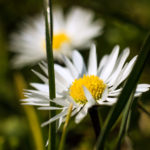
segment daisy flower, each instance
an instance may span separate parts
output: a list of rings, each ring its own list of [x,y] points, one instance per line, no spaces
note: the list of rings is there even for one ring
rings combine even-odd
[[[27,98],[23,100],[24,104],[42,106],[38,109],[45,110],[60,110],[60,113],[44,123],[43,122],[43,126],[48,124],[54,121],[59,120],[59,127],[64,120],[67,113],[68,108],[71,102],[73,105],[73,110],[71,115],[74,116],[75,114],[75,122],[78,123],[87,115],[88,109],[94,105],[113,105],[117,100],[119,95],[122,90],[122,85],[129,75],[131,71],[136,60],[137,56],[133,57],[129,62],[126,62],[130,52],[129,48],[124,49],[119,56],[119,46],[115,46],[110,55],[105,55],[97,66],[97,60],[96,49],[95,45],[92,45],[89,56],[88,64],[87,68],[84,62],[83,58],[78,51],[73,51],[72,56],[72,62],[67,57],[63,57],[66,68],[59,65],[55,64],[55,70],[56,92],[56,98],[52,100],[49,99],[49,92],[47,64],[43,62],[39,65],[45,74],[45,76],[35,71],[34,72],[45,84],[39,83],[30,83],[36,90],[26,90],[25,95]],[[138,84],[134,96],[136,97],[140,96],[144,92],[149,91],[150,85],[148,84]],[[56,103],[56,107],[49,106],[49,102]]]
[[[75,48],[79,48],[79,49],[88,47],[92,41],[92,39],[96,37],[102,33],[102,29],[103,25],[102,21],[100,20],[93,21],[94,17],[94,15],[91,11],[76,7],[77,8],[72,8],[68,14],[64,16],[62,9],[58,8],[54,9],[53,14],[53,20],[54,26],[53,24],[54,31],[53,42],[54,58],[58,60],[62,60],[61,59],[62,54],[66,56],[71,56],[71,50]],[[41,15],[34,18],[31,18],[26,21],[22,26],[21,30],[17,33],[12,34],[11,38],[10,47],[11,51],[17,53],[12,62],[13,66],[16,67],[21,67],[27,65],[33,64],[41,60],[46,58],[46,54],[45,33],[45,24],[44,17]]]

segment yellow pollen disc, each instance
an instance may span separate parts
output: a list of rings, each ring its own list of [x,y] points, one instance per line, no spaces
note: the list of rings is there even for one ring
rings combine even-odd
[[[70,41],[69,37],[64,33],[59,33],[61,34],[57,34],[53,36],[53,49],[58,50],[61,48],[62,44],[69,43]]]
[[[91,76],[87,75],[88,76],[84,75],[83,78],[75,79],[75,80],[72,84],[70,88],[70,96],[78,103],[80,103],[84,104],[88,101],[87,100],[84,93],[83,86],[85,86],[89,91],[95,100],[96,100],[100,99],[104,90],[106,86],[106,84],[104,84],[103,80],[102,80],[98,77],[94,75],[89,75]]]
[[[57,50],[56,51],[60,50],[60,49],[62,45],[70,42],[70,39],[65,33],[61,32],[63,33],[55,34],[53,36],[53,50]],[[46,48],[45,41],[43,41],[43,47]]]

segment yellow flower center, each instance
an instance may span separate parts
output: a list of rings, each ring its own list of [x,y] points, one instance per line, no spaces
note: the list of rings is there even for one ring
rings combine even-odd
[[[53,49],[55,50],[59,50],[63,44],[71,42],[70,41],[70,40],[68,36],[64,33],[60,33],[53,36]]]
[[[69,90],[70,90],[69,93],[70,91],[70,95],[77,103],[81,103],[84,104],[88,101],[87,100],[84,93],[83,86],[85,86],[89,91],[95,100],[96,100],[100,99],[104,90],[106,86],[106,84],[104,84],[103,80],[102,80],[98,77],[94,75],[89,75],[91,76],[87,75],[88,76],[84,75],[83,78],[75,79],[75,80],[72,84]]]
[[[63,33],[55,34],[53,36],[53,50],[59,51],[60,50],[62,45],[70,42],[70,39],[65,33],[61,32]],[[45,49],[46,48],[45,41],[43,41],[43,48]]]

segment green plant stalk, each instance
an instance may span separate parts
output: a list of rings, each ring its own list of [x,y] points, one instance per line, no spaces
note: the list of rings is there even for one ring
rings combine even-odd
[[[124,110],[122,119],[121,124],[121,125],[119,133],[117,140],[117,150],[120,150],[120,147],[123,139],[126,133],[128,128],[128,124],[130,117],[132,102],[133,104],[135,90],[134,90],[131,95],[127,104]]]
[[[96,138],[97,139],[100,133],[100,124],[98,112],[96,107],[91,107],[93,108],[89,109],[89,112],[90,116],[93,126]]]
[[[123,110],[123,109],[126,105],[133,90],[135,88],[140,76],[142,72],[146,62],[150,54],[150,35],[148,35],[148,37],[146,39],[136,62],[133,68],[125,85],[121,93],[117,102],[111,110],[105,122],[102,130],[97,141],[96,145],[96,149],[103,150],[104,148],[104,144],[106,137],[110,130],[113,125],[116,121]]]
[[[71,103],[68,110],[68,114],[67,114],[65,123],[63,127],[63,130],[61,139],[59,147],[59,150],[63,150],[64,148],[65,140],[66,138],[67,128],[70,118],[72,110],[73,104]]]
[[[55,78],[54,69],[53,52],[53,27],[52,10],[52,4],[51,0],[45,0],[45,20],[46,36],[46,48],[47,56],[48,68],[49,84],[49,96],[51,100],[55,98],[56,97],[55,90]],[[54,123],[49,124],[49,139],[48,150],[55,150],[56,148],[56,122],[52,122]],[[51,118],[56,115],[56,111],[54,110],[52,111],[50,111],[49,114],[50,118]],[[50,106],[55,106],[55,104],[54,103],[50,103]]]

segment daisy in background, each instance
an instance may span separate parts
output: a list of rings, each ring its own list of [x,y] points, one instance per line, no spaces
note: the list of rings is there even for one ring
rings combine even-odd
[[[88,47],[92,41],[92,39],[100,35],[101,35],[102,31],[103,25],[102,21],[100,20],[93,21],[94,17],[94,15],[92,11],[76,7],[71,9],[65,17],[62,10],[63,9],[58,8],[54,9],[53,14],[53,28],[54,32],[53,41],[54,59],[61,60],[62,58],[61,59],[62,54],[66,56],[70,56],[73,49],[75,48],[79,48],[79,49]],[[21,30],[17,33],[12,34],[11,38],[10,47],[11,51],[17,53],[13,60],[12,61],[13,66],[16,67],[22,67],[26,65],[30,65],[38,62],[42,60],[42,59],[46,59],[46,54],[45,33],[45,25],[44,16],[41,15],[34,18],[31,18],[26,21],[22,26]]]
[[[96,49],[95,45],[92,45],[89,56],[88,64],[87,68],[84,62],[83,58],[78,51],[73,51],[72,56],[72,62],[65,56],[63,58],[66,68],[59,65],[55,64],[55,71],[56,93],[56,98],[52,100],[49,99],[49,92],[47,64],[44,62],[41,63],[40,66],[43,71],[45,75],[43,75],[35,71],[33,72],[45,83],[31,83],[31,86],[35,88],[35,90],[26,90],[25,95],[27,98],[23,100],[25,105],[33,105],[42,106],[38,109],[45,110],[61,110],[58,114],[49,120],[42,124],[43,126],[48,124],[54,121],[59,120],[59,127],[64,120],[67,114],[68,108],[71,102],[73,105],[73,110],[71,115],[74,116],[75,114],[75,122],[78,123],[87,115],[88,109],[94,105],[113,105],[117,100],[120,93],[121,93],[124,81],[126,80],[130,73],[136,60],[137,56],[133,57],[129,62],[126,62],[130,52],[129,48],[124,49],[119,56],[119,46],[115,46],[110,55],[105,55],[97,66],[97,60]],[[134,96],[137,97],[141,95],[144,92],[148,91],[150,87],[150,84],[138,84]],[[49,106],[49,102],[56,103],[56,107]]]

